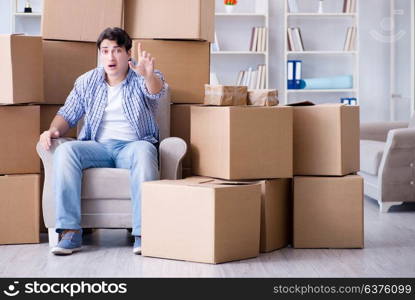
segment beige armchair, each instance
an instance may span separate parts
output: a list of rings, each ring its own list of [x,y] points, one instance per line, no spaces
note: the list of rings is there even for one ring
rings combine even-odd
[[[359,173],[364,179],[364,191],[366,195],[378,201],[381,212],[387,212],[390,207],[394,205],[398,205],[404,202],[415,202],[415,126],[410,121],[408,128],[408,122],[382,122],[362,124],[361,129],[360,144],[361,170]]]
[[[112,168],[93,168],[84,170],[83,175],[81,198],[81,215],[83,228],[132,228],[132,222],[129,181],[129,170]],[[156,116],[160,131],[159,162],[161,179],[180,179],[182,170],[181,166],[181,162],[187,150],[187,145],[182,139],[175,137],[169,137],[170,133],[170,98],[167,94],[164,98],[160,99]],[[58,241],[58,235],[55,231],[55,203],[53,195],[52,183],[53,157],[54,152],[59,145],[74,139],[66,138],[53,139],[51,150],[47,151],[39,144],[37,146],[37,151],[43,163],[45,176],[43,193],[42,197],[43,213],[45,225],[48,228],[49,240],[49,246],[55,246]]]

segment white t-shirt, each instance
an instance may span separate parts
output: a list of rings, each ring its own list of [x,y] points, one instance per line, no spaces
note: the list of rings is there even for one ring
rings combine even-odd
[[[138,136],[129,122],[126,118],[122,107],[123,99],[123,93],[122,89],[123,81],[115,86],[111,86],[107,84],[108,90],[108,100],[97,134],[96,138],[98,142],[102,142],[113,139],[117,140],[128,141],[134,141],[138,140]]]

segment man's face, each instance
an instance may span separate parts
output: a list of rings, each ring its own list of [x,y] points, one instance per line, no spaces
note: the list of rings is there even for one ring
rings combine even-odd
[[[103,64],[106,74],[112,77],[124,76],[128,69],[128,60],[130,57],[130,51],[126,51],[125,47],[121,47],[117,45],[116,41],[112,41],[110,40],[106,39],[101,42],[100,51],[100,55],[102,65]]]

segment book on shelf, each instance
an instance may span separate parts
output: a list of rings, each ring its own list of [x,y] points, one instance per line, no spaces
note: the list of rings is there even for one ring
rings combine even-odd
[[[254,45],[254,40],[256,39],[255,34],[256,34],[255,27],[252,27],[251,34],[250,45],[249,50],[252,51],[253,51]]]
[[[254,70],[251,72],[251,76],[250,81],[248,87],[250,89],[254,89],[256,87],[256,83],[257,79],[258,70]]]
[[[287,31],[287,41],[288,51],[295,51],[293,46],[294,44],[293,39],[292,32],[291,28],[288,28]]]
[[[262,65],[258,66],[257,78],[256,79],[255,85],[255,89],[259,89],[261,84],[262,72],[262,66],[260,66]]]
[[[355,13],[356,11],[356,7],[357,3],[356,5],[357,0],[350,0],[352,1],[351,4],[352,2],[350,10],[351,13]]]
[[[356,27],[353,27],[352,32],[352,38],[351,36],[350,42],[349,51],[353,51],[356,50],[356,45],[357,31]]]
[[[257,52],[261,52],[262,50],[262,45],[263,33],[263,29],[264,28],[260,27],[258,29],[258,41]]]
[[[213,85],[219,85],[219,81],[216,73],[215,72],[211,72],[210,75],[210,84]]]
[[[265,89],[266,87],[266,79],[267,81],[266,72],[266,65],[261,65],[262,70],[261,73],[262,76],[261,77],[260,89]]]
[[[348,27],[345,40],[344,47],[343,51],[354,51],[356,47],[356,40],[357,32],[356,27]]]
[[[252,67],[249,67],[247,73],[246,79],[244,83],[244,85],[249,86],[251,79],[252,71]]]
[[[218,40],[216,30],[214,33],[214,43],[211,44],[211,50],[212,52],[216,52],[220,51],[220,48]]]
[[[268,32],[268,28],[264,27],[263,30],[262,48],[262,52],[266,52],[267,48],[268,40],[267,35],[268,37],[267,30]]]
[[[237,78],[236,85],[238,86],[242,85],[242,80],[244,75],[244,71],[240,70],[242,71],[239,71]]]
[[[300,28],[297,27],[293,28],[290,27],[286,30],[288,30],[287,34],[288,44],[288,50],[291,51],[304,51],[304,46]]]
[[[263,64],[259,65],[258,65],[256,69],[254,69],[250,67],[246,70],[242,70],[238,72],[237,78],[236,81],[236,85],[241,86],[239,85],[246,86],[250,89],[265,89],[266,87],[266,66]]]
[[[253,52],[264,52],[266,51],[267,43],[268,43],[267,39],[267,28],[265,27],[254,27],[251,32],[251,37],[250,46],[249,50]]]
[[[299,12],[298,5],[296,0],[288,0],[288,11],[291,13],[297,13]]]
[[[358,0],[344,0],[343,5],[343,13],[352,13],[356,12],[356,1]]]

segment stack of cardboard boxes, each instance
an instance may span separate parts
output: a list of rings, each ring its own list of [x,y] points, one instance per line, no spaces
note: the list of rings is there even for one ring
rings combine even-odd
[[[125,28],[134,40],[134,49],[138,42],[142,42],[142,48],[152,54],[156,59],[156,68],[162,71],[171,90],[171,136],[183,137],[190,146],[190,106],[203,103],[204,91],[204,85],[209,83],[210,71],[210,44],[214,37],[214,0],[197,0],[149,1],[126,0],[125,5]],[[184,173],[186,177],[191,175],[191,161],[189,151],[183,162]],[[133,56],[137,55],[133,50]]]
[[[39,216],[40,194],[39,189],[40,175],[40,161],[35,149],[36,144],[39,137],[39,106],[28,104],[42,101],[43,97],[42,81],[41,38],[19,35],[0,35],[0,59],[4,65],[0,75],[0,138],[1,142],[0,153],[0,244],[33,243],[39,243]]]
[[[261,252],[265,252],[284,247],[288,244],[288,237],[292,168],[292,125],[293,111],[292,107],[204,106],[192,106],[190,118],[191,128],[190,138],[192,166],[192,173],[201,177],[191,177],[177,181],[158,181],[143,184],[142,195],[142,215],[143,255],[212,263],[255,257]]]
[[[87,2],[78,0],[45,0],[43,4],[42,35],[44,74],[44,105],[41,105],[41,131],[47,130],[58,109],[63,105],[74,85],[75,80],[82,74],[95,68],[97,64],[97,53],[96,40],[103,28],[122,25],[123,0],[107,1],[92,0]],[[76,127],[67,132],[66,137],[76,137]]]
[[[363,179],[355,173],[360,169],[359,144],[360,140],[359,115],[359,107],[337,104],[312,105],[312,103],[300,103],[294,106],[294,211],[293,244],[294,248],[363,248],[364,237],[363,230]]]
[[[257,256],[261,252],[272,251],[292,244],[294,248],[363,248],[363,179],[355,174],[359,169],[359,107],[336,104],[314,105],[310,103],[300,103],[290,106],[259,107],[241,106],[190,106],[190,118],[186,115],[178,117],[179,122],[190,121],[191,173],[200,176],[177,181],[157,181],[143,184],[143,255],[212,263],[217,263]],[[185,136],[189,134],[182,128],[176,132]]]

